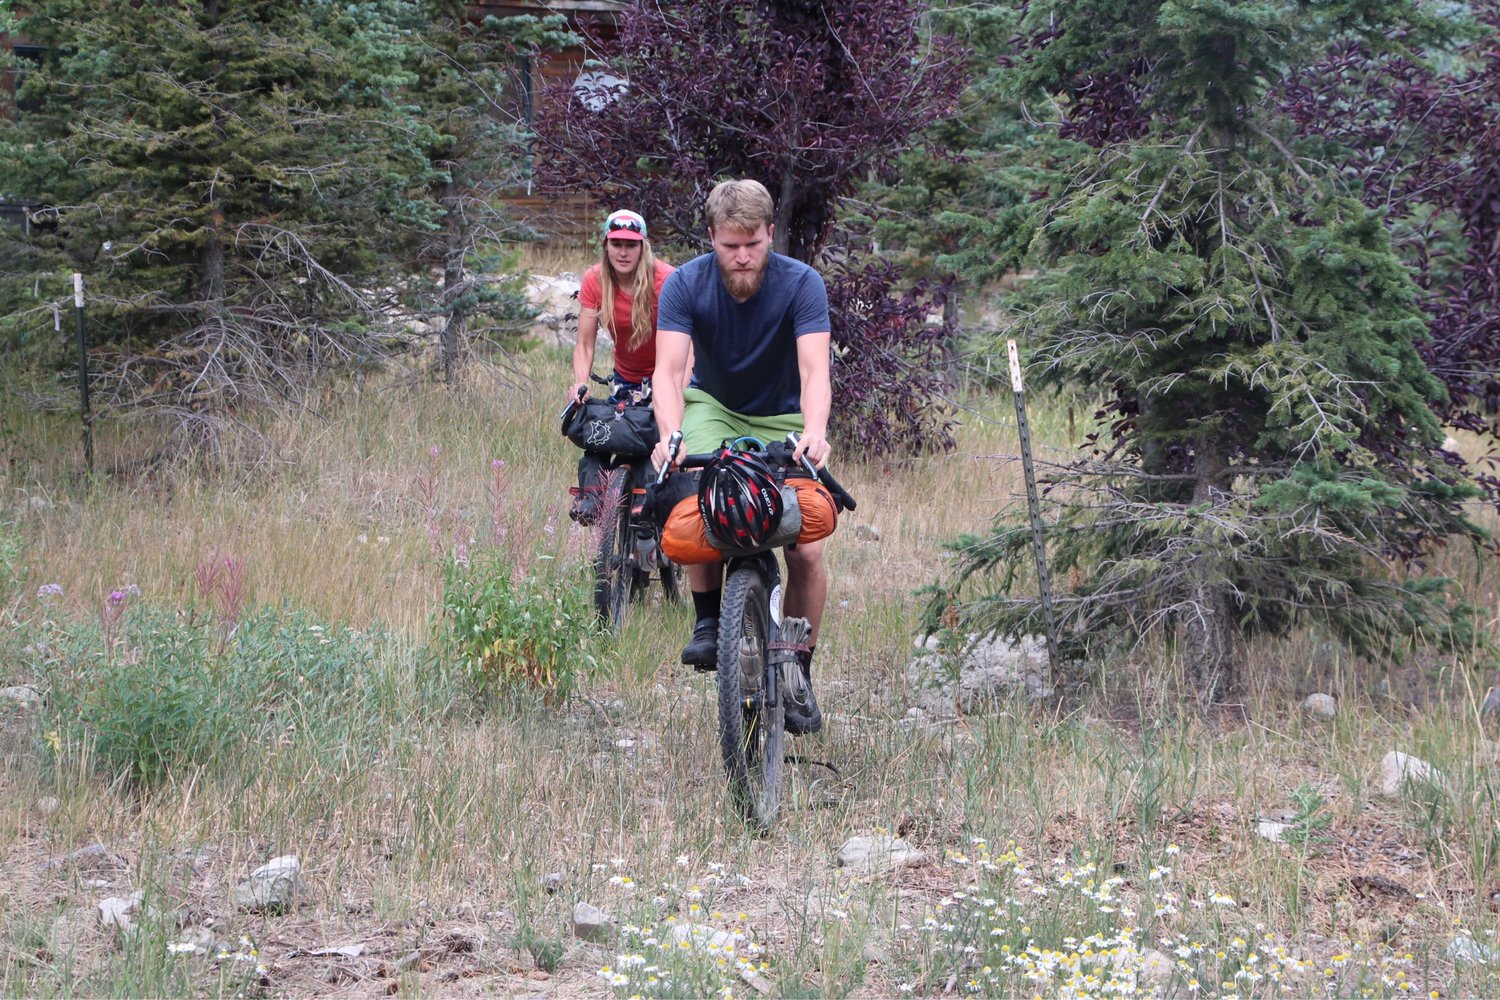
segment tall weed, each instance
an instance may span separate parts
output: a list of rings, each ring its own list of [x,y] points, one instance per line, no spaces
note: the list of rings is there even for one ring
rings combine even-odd
[[[582,578],[573,573],[554,577],[523,571],[498,549],[482,549],[473,558],[451,559],[445,564],[443,614],[445,652],[477,698],[488,703],[502,694],[530,689],[541,692],[549,702],[565,699],[579,679],[597,669],[593,648],[597,629],[590,596]]]
[[[350,730],[350,720],[365,720],[378,713],[372,640],[349,630],[336,630],[306,613],[288,608],[261,608],[243,617],[227,640],[214,616],[151,606],[125,608],[111,595],[98,624],[47,621],[29,648],[39,659],[38,672],[50,689],[51,722],[45,737],[55,756],[89,746],[96,764],[108,775],[139,787],[157,786],[182,766],[209,766],[240,749],[288,732]]]

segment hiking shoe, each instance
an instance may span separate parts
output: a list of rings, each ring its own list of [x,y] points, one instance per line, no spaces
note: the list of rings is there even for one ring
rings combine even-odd
[[[681,660],[684,665],[691,665],[699,670],[716,670],[717,651],[719,635],[719,623],[717,619],[706,619],[696,624],[690,641],[682,651]]]
[[[597,485],[589,487],[570,487],[569,491],[574,499],[569,511],[569,518],[583,526],[593,526],[599,518],[603,489]]]
[[[800,670],[801,678],[800,683],[788,685],[783,694],[785,725],[786,732],[794,736],[818,733],[821,729],[823,720],[815,698],[807,669],[805,667]]]

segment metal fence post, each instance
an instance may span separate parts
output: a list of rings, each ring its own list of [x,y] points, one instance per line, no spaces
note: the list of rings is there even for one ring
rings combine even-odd
[[[86,349],[83,284],[83,276],[79,273],[74,273],[73,278],[78,358],[78,374],[87,476],[92,477],[94,470],[94,453],[92,435],[92,417],[90,408],[88,378],[88,361]]]
[[[1051,594],[1050,577],[1046,561],[1044,537],[1034,470],[1024,386],[1016,340],[1007,340],[1011,378],[1018,425],[1031,531],[1046,633],[1049,665],[1054,682],[1059,675],[1058,646]]]

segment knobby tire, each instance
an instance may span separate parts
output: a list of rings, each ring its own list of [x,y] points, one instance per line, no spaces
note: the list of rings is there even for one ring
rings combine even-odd
[[[599,518],[596,524],[595,582],[594,593],[596,610],[601,620],[617,632],[623,624],[633,581],[628,561],[629,547],[632,543],[629,526],[629,508],[628,469],[621,468],[610,471],[605,478]]]
[[[765,580],[753,566],[741,566],[728,576],[721,601],[720,632],[717,660],[720,746],[731,794],[748,822],[764,831],[773,825],[781,805],[784,735],[784,710],[778,691],[775,699],[766,699],[768,644],[774,639]]]

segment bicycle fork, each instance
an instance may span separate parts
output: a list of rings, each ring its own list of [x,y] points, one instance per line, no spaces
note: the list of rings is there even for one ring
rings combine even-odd
[[[745,711],[758,714],[764,707],[777,705],[781,697],[782,679],[775,650],[779,643],[782,618],[782,580],[779,562],[773,551],[730,560],[726,576],[744,564],[750,564],[761,577],[766,589],[770,635],[764,636],[745,636],[740,639],[739,666],[743,689],[747,692],[742,699]]]

